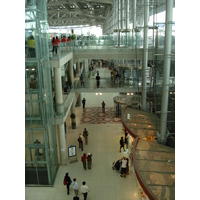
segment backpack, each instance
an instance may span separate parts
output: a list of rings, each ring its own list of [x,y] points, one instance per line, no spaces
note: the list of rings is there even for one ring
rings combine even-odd
[[[84,135],[87,136],[88,136],[88,131],[86,131],[88,130],[84,131]]]

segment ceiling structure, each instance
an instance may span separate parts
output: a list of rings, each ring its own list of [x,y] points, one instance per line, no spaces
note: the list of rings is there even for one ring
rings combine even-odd
[[[47,15],[48,23],[50,27],[53,26],[77,26],[81,25],[86,26],[86,25],[91,26],[103,26],[106,16],[111,10],[113,1],[111,0],[61,0],[57,1],[53,0],[47,0]]]
[[[106,20],[109,21],[109,19],[116,16],[112,16],[114,12],[113,8],[114,8],[113,2],[117,2],[115,3],[118,4],[118,0],[61,0],[47,0],[47,18],[49,27],[53,28],[66,28],[66,26],[99,26],[104,27]],[[158,13],[166,10],[166,0],[149,0],[149,13],[150,17],[154,13]],[[136,1],[136,12],[137,24],[139,25],[143,23],[144,13],[144,8],[145,0]],[[133,13],[133,0],[129,0],[129,18],[131,24]],[[128,1],[128,0],[124,0],[124,6]],[[175,0],[173,0],[174,8],[175,6]],[[122,7],[125,8],[125,6]]]

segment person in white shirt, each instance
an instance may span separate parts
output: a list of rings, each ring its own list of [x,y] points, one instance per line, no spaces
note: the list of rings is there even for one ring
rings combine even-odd
[[[74,178],[72,184],[72,186],[74,190],[76,196],[78,196],[78,184],[76,180],[76,178]]]
[[[81,190],[81,194],[83,194],[84,198],[84,200],[88,199],[87,198],[87,193],[88,195],[89,189],[87,185],[86,187],[86,183],[84,180],[82,183]]]
[[[121,171],[121,175],[119,176],[123,177],[123,175],[126,179],[126,174],[125,176],[126,172],[126,168],[127,162],[125,155],[121,160],[122,160]]]

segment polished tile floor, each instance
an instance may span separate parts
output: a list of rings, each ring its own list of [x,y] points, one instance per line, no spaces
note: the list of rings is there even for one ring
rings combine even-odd
[[[91,124],[105,124],[109,123],[113,124],[114,123],[118,123],[122,122],[121,118],[119,118],[115,116],[115,112],[114,107],[109,107],[105,108],[105,113],[102,112],[102,108],[100,107],[91,107],[89,108],[84,108],[83,111],[81,118],[81,124],[86,124],[84,123]]]
[[[120,137],[124,135],[121,122],[115,123],[96,124],[92,124],[81,122],[81,118],[83,114],[83,109],[78,106],[76,114],[78,113],[77,118],[77,128],[73,130],[69,128],[66,139],[66,143],[67,147],[74,144],[78,145],[77,139],[80,132],[83,132],[84,128],[88,128],[89,134],[88,145],[84,145],[83,152],[78,147],[77,154],[77,161],[68,163],[64,166],[59,167],[55,182],[53,187],[25,187],[25,200],[60,200],[71,199],[75,196],[72,187],[70,189],[70,195],[67,195],[67,191],[65,186],[63,186],[63,178],[66,172],[68,172],[71,179],[76,178],[80,188],[82,181],[86,181],[86,184],[90,190],[87,200],[137,200],[141,199],[138,188],[138,185],[136,177],[131,166],[129,175],[125,178],[121,178],[119,173],[112,169],[112,162],[117,160],[123,156],[128,156],[128,152],[119,153],[119,141]],[[92,169],[90,170],[84,170],[80,159],[83,153],[84,152],[93,154]],[[79,194],[80,200],[83,200],[83,196]]]

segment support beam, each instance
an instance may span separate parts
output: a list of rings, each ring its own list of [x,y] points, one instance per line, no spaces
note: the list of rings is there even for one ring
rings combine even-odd
[[[144,50],[143,48],[144,53],[143,60],[143,68],[142,85],[142,108],[145,112],[146,110],[146,99],[147,83],[147,76],[146,71],[147,73],[148,56],[148,27],[149,11],[149,0],[145,0],[144,5],[144,37],[143,46]]]
[[[166,0],[166,14],[165,33],[165,47],[164,54],[163,79],[162,91],[161,110],[160,130],[159,138],[158,136],[158,142],[162,144],[166,144],[167,134],[167,113],[168,109],[169,89],[169,80],[170,72],[171,52],[171,48],[172,28],[172,24],[173,4],[173,0]]]

